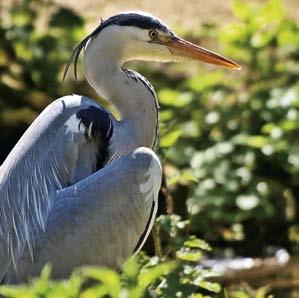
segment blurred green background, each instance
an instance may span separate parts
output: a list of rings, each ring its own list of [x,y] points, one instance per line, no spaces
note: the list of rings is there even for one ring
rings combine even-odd
[[[202,239],[210,243],[216,256],[221,256],[228,252],[232,255],[263,257],[273,248],[284,248],[295,257],[299,252],[299,37],[299,23],[295,16],[299,6],[297,1],[247,1],[237,0],[219,5],[218,17],[213,17],[213,10],[202,18],[191,20],[184,16],[189,11],[168,10],[173,16],[167,15],[166,21],[176,22],[174,30],[187,39],[230,57],[242,65],[242,71],[226,70],[194,63],[190,65],[163,65],[147,63],[135,63],[128,66],[136,69],[148,78],[156,89],[161,107],[160,141],[157,152],[163,163],[165,182],[161,194],[166,206],[155,227],[155,245],[158,261],[142,255],[138,264],[128,265],[133,279],[137,277],[138,266],[154,267],[165,260],[177,258],[181,263],[174,270],[170,264],[165,279],[174,287],[180,285],[184,298],[191,293],[219,292],[218,285],[205,280],[209,276],[196,268],[204,250],[210,247]],[[25,0],[1,4],[0,37],[0,165],[22,134],[44,107],[56,98],[71,93],[84,94],[98,99],[83,78],[76,83],[72,77],[62,84],[63,68],[74,47],[87,33],[90,28],[97,25],[89,14],[89,19],[84,18],[85,10],[72,10],[71,5],[62,7],[60,1],[44,1]],[[161,277],[157,273],[155,290],[163,297],[177,297],[163,292]],[[210,1],[190,1],[189,7],[199,5],[208,5]],[[245,290],[240,295],[231,297],[248,297]],[[196,277],[202,282],[194,285]],[[153,254],[152,249],[148,248],[148,253]],[[261,296],[267,292],[262,288]]]

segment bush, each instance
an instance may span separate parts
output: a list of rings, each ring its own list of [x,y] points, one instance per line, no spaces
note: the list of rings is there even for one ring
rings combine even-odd
[[[237,253],[260,255],[267,246],[274,245],[289,247],[295,252],[299,241],[298,215],[299,181],[299,82],[299,22],[288,18],[280,0],[270,0],[264,4],[252,4],[247,1],[234,0],[233,11],[238,20],[222,28],[215,24],[207,24],[188,34],[195,42],[199,37],[209,44],[215,41],[223,46],[222,52],[240,63],[243,67],[241,73],[219,69],[213,71],[200,67],[187,78],[178,66],[166,66],[162,69],[136,66],[142,71],[146,71],[158,92],[161,108],[161,134],[158,151],[163,163],[166,182],[163,192],[166,197],[167,215],[159,216],[155,228],[155,238],[156,256],[148,257],[142,253],[127,264],[121,274],[107,269],[95,268],[85,268],[75,271],[68,281],[50,281],[50,267],[45,268],[40,278],[27,285],[15,287],[7,286],[0,288],[0,294],[9,297],[165,297],[194,297],[225,296],[219,285],[210,281],[212,273],[202,269],[199,265],[204,253],[210,250],[210,246],[199,237],[207,240],[216,248],[234,247]],[[54,99],[67,93],[81,93],[88,95],[90,91],[83,82],[60,84],[62,69],[74,45],[84,34],[84,21],[72,11],[47,2],[24,0],[0,20],[0,106],[1,146],[0,159],[4,159],[23,132],[41,110]],[[230,297],[252,297],[245,292],[234,291]],[[266,297],[267,288],[258,290],[256,297]],[[90,280],[96,281],[85,287]]]
[[[160,145],[160,154],[163,158],[169,186],[172,190],[175,201],[184,193],[187,205],[187,213],[190,218],[191,231],[212,242],[228,242],[244,253],[258,255],[266,245],[286,245],[298,238],[296,231],[298,215],[297,199],[299,195],[299,143],[297,139],[299,128],[299,87],[298,80],[299,52],[298,23],[288,18],[280,1],[272,0],[261,6],[238,0],[233,2],[233,11],[238,21],[221,29],[216,25],[201,28],[203,34],[212,35],[224,46],[224,53],[240,62],[243,71],[234,73],[226,70],[214,70],[209,72],[199,69],[196,75],[172,87],[161,86],[158,93],[161,105],[162,134]]]

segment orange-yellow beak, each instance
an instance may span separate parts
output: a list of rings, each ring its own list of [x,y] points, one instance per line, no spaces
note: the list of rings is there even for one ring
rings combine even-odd
[[[240,70],[242,66],[222,56],[216,54],[208,50],[196,45],[175,36],[166,40],[162,41],[162,42],[169,50],[172,54],[176,56],[189,58],[202,61],[211,64],[228,68],[231,68]]]

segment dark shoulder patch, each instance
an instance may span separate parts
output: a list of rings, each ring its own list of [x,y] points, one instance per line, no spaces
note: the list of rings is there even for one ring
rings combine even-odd
[[[98,107],[90,106],[77,112],[76,115],[79,120],[80,125],[84,125],[85,129],[85,136],[87,139],[91,139],[97,143],[98,147],[97,169],[101,169],[109,156],[108,149],[113,132],[113,123],[110,115],[105,109]]]
[[[88,108],[80,110],[76,115],[77,117],[87,129],[91,127],[91,136],[94,137],[100,137],[104,139],[109,139],[111,136],[113,132],[113,124],[109,113],[105,110],[98,107],[92,106],[88,107]]]

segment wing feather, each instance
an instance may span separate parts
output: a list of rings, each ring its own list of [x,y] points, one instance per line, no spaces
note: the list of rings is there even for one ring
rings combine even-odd
[[[161,167],[156,155],[148,148],[139,148],[132,153],[114,161],[95,173],[84,179],[74,185],[59,191],[59,197],[49,217],[49,223],[45,232],[40,235],[35,247],[34,263],[31,262],[29,252],[24,253],[20,259],[18,271],[20,282],[31,276],[37,275],[46,262],[51,262],[53,267],[53,276],[58,279],[67,276],[75,267],[85,264],[107,266],[118,269],[131,254],[146,226],[150,211],[148,207],[152,202],[157,200],[161,181]],[[152,182],[151,196],[142,191],[142,184],[147,183],[150,178]],[[14,280],[13,271],[9,270],[8,280]]]
[[[37,118],[25,133],[0,168],[0,246],[2,250],[8,249],[9,258],[4,254],[0,255],[0,263],[5,263],[0,269],[0,280],[2,279],[6,265],[11,261],[16,265],[16,260],[21,253],[27,243],[30,252],[34,250],[34,240],[37,234],[45,230],[47,218],[57,197],[57,191],[62,189],[89,175],[97,170],[96,163],[101,153],[101,149],[107,145],[111,136],[111,129],[109,134],[105,134],[111,125],[110,114],[93,101],[85,97],[75,95],[61,98],[48,106]],[[83,124],[81,131],[68,131],[66,123],[73,115],[77,115]],[[87,139],[86,132],[89,127],[85,125],[89,121],[91,125],[92,138]],[[77,173],[81,163],[87,164],[84,173]],[[86,155],[85,151],[94,155],[91,157]]]

